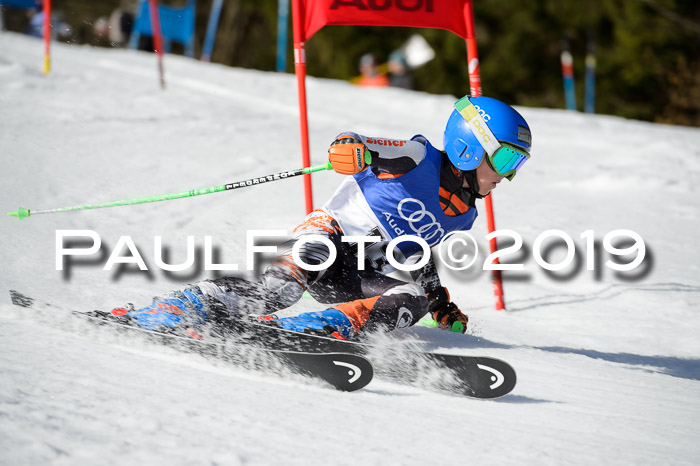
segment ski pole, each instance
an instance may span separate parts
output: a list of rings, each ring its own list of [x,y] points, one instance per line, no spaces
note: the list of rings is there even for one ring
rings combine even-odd
[[[278,173],[212,187],[199,189],[176,193],[96,203],[76,206],[42,210],[31,210],[20,207],[15,211],[9,212],[8,216],[16,217],[21,220],[31,215],[66,212],[111,207],[132,205],[163,201],[196,196],[241,188],[312,173],[332,169],[330,162],[325,164]]]

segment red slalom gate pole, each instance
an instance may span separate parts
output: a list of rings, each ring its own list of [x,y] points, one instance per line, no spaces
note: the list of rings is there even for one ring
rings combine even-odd
[[[157,0],[149,0],[150,8],[150,15],[152,34],[155,50],[158,56],[158,67],[160,84],[162,89],[165,89],[164,71],[163,62],[163,57],[162,40],[158,7]]]
[[[45,45],[44,64],[43,73],[47,75],[50,71],[50,51],[51,29],[51,0],[44,0],[43,4],[44,14],[44,41]]]
[[[304,20],[303,7],[300,0],[292,0],[292,5],[294,45],[294,51],[295,73],[297,78],[300,118],[301,143],[302,147],[302,165],[305,169],[310,166],[310,153],[308,131],[308,126],[307,105],[305,84],[306,68]],[[313,200],[311,179],[311,175],[308,174],[303,176],[304,181],[305,205],[307,214],[313,210]]]
[[[504,294],[502,282],[501,270],[491,270],[494,297],[495,301],[495,308],[497,311],[502,310],[506,310],[504,299]],[[495,221],[493,212],[492,195],[490,194],[485,197],[485,202],[487,213],[487,222],[488,232],[491,233],[495,231]],[[489,240],[490,251],[493,255],[498,249],[497,241],[495,237],[494,237]],[[500,263],[497,257],[495,257],[491,264],[498,264]]]
[[[466,39],[468,66],[469,73],[470,91],[470,96],[482,96],[482,91],[475,31],[472,0],[468,0],[465,4],[464,11],[467,35]],[[495,310],[505,310],[504,296],[501,271],[499,270],[492,270],[492,280],[495,305]],[[493,209],[492,194],[485,197],[485,203],[488,233],[495,232],[495,219]],[[497,241],[495,237],[489,241],[490,253],[495,253],[498,249]],[[492,264],[499,264],[498,258],[494,258]]]

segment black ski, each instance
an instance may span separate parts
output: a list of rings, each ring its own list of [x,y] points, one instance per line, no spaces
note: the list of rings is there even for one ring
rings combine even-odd
[[[228,360],[237,364],[273,372],[282,373],[286,370],[299,374],[307,375],[324,381],[336,389],[344,391],[353,391],[364,387],[372,380],[374,371],[368,359],[362,355],[343,351],[309,352],[289,347],[283,348],[257,338],[225,339],[215,330],[204,335],[198,332],[186,335],[149,330],[128,323],[126,319],[121,320],[108,313],[100,311],[85,312],[69,310],[72,315],[95,324],[108,325],[121,331],[140,333],[157,342],[177,346],[179,350],[184,347],[191,351]],[[26,308],[57,307],[47,303],[41,302],[11,290],[10,295],[13,304]]]
[[[277,353],[280,357],[284,354],[324,354],[331,353],[362,357],[365,365],[356,364],[364,377],[369,369],[369,378],[362,385],[360,380],[351,383],[349,389],[356,389],[367,384],[375,372],[400,382],[476,398],[488,399],[504,396],[514,389],[517,379],[514,369],[506,362],[496,358],[477,356],[451,355],[432,352],[418,351],[414,348],[396,351],[366,343],[340,340],[330,337],[294,332],[279,328],[268,322],[252,319],[229,318],[218,322],[211,327],[204,340],[167,333],[149,331],[137,326],[118,322],[111,314],[99,311],[91,313],[81,313],[71,311],[79,315],[133,331],[147,333],[154,336],[162,336],[165,344],[175,337],[194,346],[194,350],[201,353],[208,347],[212,351],[220,353],[222,348],[233,345],[233,348],[256,348],[271,353]],[[12,290],[13,304],[30,307],[36,301]],[[442,369],[442,376],[434,380],[423,381],[425,374],[434,372],[435,367]],[[290,362],[291,367],[303,372],[298,363]],[[374,369],[365,357],[370,357],[375,363]],[[334,367],[336,373],[343,374],[338,368]],[[405,343],[397,342],[399,346]],[[387,352],[391,353],[387,359]],[[306,369],[306,373],[313,372]]]
[[[374,357],[375,367],[379,374],[388,376],[404,382],[415,383],[421,372],[428,371],[436,366],[445,368],[450,376],[439,382],[437,388],[453,393],[484,399],[501,397],[511,392],[515,387],[517,378],[514,369],[507,363],[499,359],[489,357],[454,355],[412,350],[398,351],[388,364],[378,365]],[[256,320],[242,320],[231,318],[226,325],[234,334],[241,334],[252,338],[274,343],[275,347],[307,352],[320,351],[329,351],[372,356],[377,347],[366,343],[339,340],[331,337],[293,332],[274,326],[274,321],[268,322]]]

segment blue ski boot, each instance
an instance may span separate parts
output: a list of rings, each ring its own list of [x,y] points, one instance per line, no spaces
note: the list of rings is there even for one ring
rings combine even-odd
[[[145,329],[178,334],[181,329],[187,334],[196,338],[202,338],[195,329],[206,322],[207,314],[204,302],[204,296],[197,286],[193,286],[182,291],[175,291],[164,297],[155,299],[151,305],[135,310],[132,304],[124,308],[113,309],[110,313],[114,316],[127,318],[129,322],[134,322]]]
[[[302,333],[333,337],[342,340],[346,340],[354,334],[353,326],[347,316],[339,310],[334,308],[330,308],[325,310],[317,312],[302,313],[296,316],[277,318],[272,315],[258,316],[257,319],[268,322],[273,325],[292,331]]]

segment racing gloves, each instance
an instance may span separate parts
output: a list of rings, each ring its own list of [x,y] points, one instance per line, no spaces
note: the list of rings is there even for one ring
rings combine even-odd
[[[363,171],[371,160],[370,152],[360,138],[345,134],[341,134],[336,140],[332,142],[328,152],[329,154],[329,161],[335,171],[341,174],[352,175]]]
[[[429,311],[433,319],[441,329],[450,330],[454,332],[465,333],[467,328],[468,318],[454,303],[450,301],[449,293],[445,287],[441,287],[427,294],[429,302]]]

